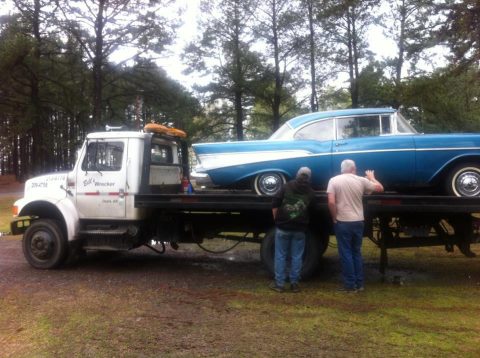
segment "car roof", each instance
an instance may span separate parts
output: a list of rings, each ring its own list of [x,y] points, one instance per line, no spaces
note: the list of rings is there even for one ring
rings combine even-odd
[[[361,115],[376,114],[389,113],[387,114],[395,113],[397,110],[390,108],[356,108],[352,109],[337,110],[318,112],[310,113],[293,118],[286,122],[291,128],[295,129],[309,122],[316,120],[342,116]]]

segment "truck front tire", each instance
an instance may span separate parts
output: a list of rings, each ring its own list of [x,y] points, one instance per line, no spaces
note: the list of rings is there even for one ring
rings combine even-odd
[[[55,220],[45,219],[39,219],[32,222],[32,223],[26,231],[23,238],[23,249],[24,255],[30,265],[38,269],[47,269],[56,268],[64,262],[67,254],[67,241],[62,232],[59,225]]]
[[[303,258],[303,263],[301,275],[301,279],[306,279],[312,276],[317,271],[321,257],[325,251],[326,245],[322,242],[323,236],[319,237],[315,237],[311,231],[308,231],[306,237],[305,250]],[[261,259],[267,269],[272,276],[274,275],[274,263],[275,241],[275,229],[271,229],[266,235],[261,242],[261,250],[260,248]]]

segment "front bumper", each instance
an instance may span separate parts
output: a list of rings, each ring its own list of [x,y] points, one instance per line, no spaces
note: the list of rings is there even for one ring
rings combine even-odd
[[[12,235],[19,235],[23,234],[30,225],[32,220],[36,219],[35,218],[29,217],[23,217],[19,218],[15,218],[10,224],[10,228]]]
[[[207,173],[201,172],[192,171],[190,175],[191,182],[192,181],[194,181],[196,187],[213,187],[214,185],[210,177]]]

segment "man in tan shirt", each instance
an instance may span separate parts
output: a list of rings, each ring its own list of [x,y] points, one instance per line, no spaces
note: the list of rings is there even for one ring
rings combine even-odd
[[[366,177],[361,177],[356,175],[356,166],[353,160],[347,159],[341,162],[341,174],[330,179],[327,189],[328,197],[328,205],[331,216],[334,223],[338,249],[342,267],[343,287],[339,290],[347,292],[355,292],[364,290],[364,285],[363,262],[361,253],[364,225],[363,203],[362,198],[364,194],[370,194],[373,192],[383,192],[384,189],[381,183],[376,180],[373,169],[365,171]]]

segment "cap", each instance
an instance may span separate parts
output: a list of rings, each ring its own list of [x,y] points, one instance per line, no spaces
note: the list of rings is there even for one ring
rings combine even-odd
[[[311,177],[311,172],[310,168],[306,167],[301,167],[298,171],[296,177],[297,178],[301,177],[302,176],[306,176],[309,180]]]

